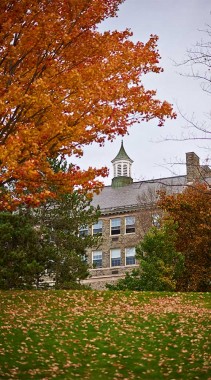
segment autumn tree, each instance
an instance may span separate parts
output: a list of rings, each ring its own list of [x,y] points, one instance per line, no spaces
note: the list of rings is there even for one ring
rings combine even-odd
[[[170,104],[156,100],[156,91],[145,89],[142,82],[142,76],[148,73],[159,73],[163,70],[159,66],[159,54],[157,50],[157,36],[151,35],[147,43],[131,41],[132,32],[128,30],[100,32],[97,27],[106,18],[116,16],[118,7],[124,0],[1,0],[0,5],[0,165],[1,209],[15,209],[19,204],[38,205],[40,201],[57,195],[49,188],[54,182],[61,193],[71,191],[76,187],[90,189],[100,184],[95,178],[108,174],[106,169],[90,168],[84,171],[74,164],[68,172],[54,172],[49,164],[49,158],[67,155],[71,159],[75,156],[83,156],[83,146],[96,142],[102,145],[106,139],[113,140],[117,134],[124,135],[133,123],[142,120],[158,119],[158,124],[162,125],[166,117],[175,117]]]
[[[166,212],[165,217],[166,221],[169,217],[178,225],[176,247],[178,251],[182,252],[185,258],[185,270],[177,285],[177,289],[181,291],[206,291],[210,289],[210,280],[211,244],[211,190],[204,184],[197,184],[194,186],[187,186],[183,192],[178,194],[168,195],[161,193],[160,196],[159,206]]]

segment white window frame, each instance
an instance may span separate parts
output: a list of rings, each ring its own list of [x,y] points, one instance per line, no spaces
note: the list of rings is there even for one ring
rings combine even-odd
[[[121,233],[121,218],[113,218],[111,219],[110,220],[110,236],[114,236],[122,234]],[[113,221],[116,221],[114,220],[119,220],[119,224],[112,226]],[[115,231],[115,227],[117,227],[116,230],[120,231],[117,233],[111,233]],[[113,227],[113,231],[112,229]]]
[[[135,253],[136,255],[135,247],[128,247],[126,248],[125,249],[125,266],[129,266],[136,265]],[[134,259],[134,263],[129,263],[128,265],[127,261],[127,257],[128,259],[129,257],[133,257]],[[134,255],[132,255],[130,251],[134,251]]]
[[[92,235],[97,235],[102,236],[102,228],[103,224],[102,220],[98,220],[98,222],[92,225]],[[95,232],[95,230],[100,230],[97,232]]]
[[[135,233],[135,216],[126,216],[125,219],[125,234],[133,234]],[[129,224],[127,223],[127,219],[133,219],[134,221],[133,223]],[[129,228],[130,226],[132,226],[130,227],[134,229],[134,231],[128,232],[127,233],[127,228]]]
[[[121,249],[119,248],[112,248],[114,249],[110,249],[110,267],[120,267],[121,265],[122,260],[121,255]],[[112,265],[113,261],[111,260],[116,260],[114,259],[119,260],[119,264],[115,265]],[[114,255],[115,256],[117,257],[112,257],[112,252]]]
[[[96,269],[98,268],[102,268],[102,251],[100,250],[94,250],[96,251],[92,251],[92,267],[93,265]],[[101,261],[101,264],[99,265],[98,266],[96,262],[98,261]],[[98,256],[101,258],[94,259],[94,256]]]

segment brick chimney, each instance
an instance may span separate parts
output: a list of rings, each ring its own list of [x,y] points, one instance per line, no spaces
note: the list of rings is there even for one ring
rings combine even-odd
[[[199,179],[200,177],[200,170],[199,157],[193,152],[189,152],[187,153],[186,154],[186,169],[187,177],[186,179],[187,183],[190,183],[195,181]]]

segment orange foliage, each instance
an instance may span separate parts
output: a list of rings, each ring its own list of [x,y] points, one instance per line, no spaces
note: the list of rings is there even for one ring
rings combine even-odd
[[[129,30],[99,33],[97,25],[106,18],[115,16],[121,0],[1,0],[0,5],[0,169],[1,198],[1,208],[14,208],[20,203],[26,202],[35,206],[41,200],[54,195],[49,189],[50,184],[59,185],[61,191],[70,191],[76,186],[90,189],[98,184],[95,180],[96,176],[108,174],[106,168],[98,170],[93,167],[84,172],[74,165],[68,173],[54,173],[50,167],[47,158],[60,155],[79,156],[83,155],[83,147],[94,141],[102,145],[106,139],[112,140],[116,134],[124,135],[130,125],[139,120],[158,119],[158,124],[163,125],[165,117],[175,117],[170,104],[155,99],[155,91],[146,90],[141,82],[141,76],[150,72],[158,73],[162,71],[158,64],[160,57],[157,50],[157,36],[151,36],[146,44],[139,42],[135,44],[130,39],[132,34]]]
[[[174,220],[178,225],[177,250],[181,252],[185,255],[185,271],[183,276],[178,284],[178,290],[187,291],[198,291],[209,290],[210,286],[210,276],[211,270],[210,266],[211,260],[211,189],[204,184],[197,184],[193,187],[189,185],[181,194],[167,195],[164,193],[160,193],[160,197],[159,206],[167,212],[166,217]]]

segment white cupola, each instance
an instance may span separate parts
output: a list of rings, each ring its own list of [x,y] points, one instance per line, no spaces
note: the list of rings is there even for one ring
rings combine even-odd
[[[112,180],[112,187],[121,187],[129,184],[133,182],[133,181],[131,177],[131,168],[133,161],[126,153],[123,145],[123,141],[122,140],[120,149],[116,157],[111,161],[113,165],[114,176]]]

